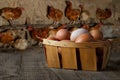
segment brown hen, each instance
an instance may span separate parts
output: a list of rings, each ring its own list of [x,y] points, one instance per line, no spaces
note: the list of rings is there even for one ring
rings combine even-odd
[[[11,7],[6,7],[1,9],[0,10],[0,15],[9,22],[9,25],[13,25],[12,21],[18,19],[22,14],[22,10],[24,10],[24,8],[20,7],[13,8]]]
[[[6,30],[8,31],[1,32],[0,35],[0,42],[4,45],[8,45],[6,44],[11,45],[12,45],[15,39],[16,39],[16,35],[14,31],[12,30]]]
[[[50,29],[48,27],[40,28],[35,28],[31,26],[28,26],[27,28],[30,33],[32,39],[36,41],[42,41],[43,38],[47,38],[48,37],[48,33]]]
[[[52,6],[48,6],[47,11],[47,16],[48,18],[53,20],[53,24],[58,24],[61,19],[62,19],[63,13],[61,10],[57,9]]]
[[[56,32],[60,29],[65,28],[65,25],[62,25],[58,27],[53,29],[50,27],[45,27],[39,28],[35,28],[31,26],[28,26],[27,28],[30,33],[32,39],[34,39],[36,41],[42,42],[43,40],[43,38],[47,38],[49,36],[55,35]]]
[[[111,17],[112,13],[110,9],[106,8],[107,9],[103,9],[97,8],[96,12],[96,16],[100,21],[102,24],[104,19],[105,20]]]
[[[78,9],[73,9],[72,4],[70,1],[66,1],[66,6],[67,4],[65,11],[65,15],[69,20],[70,22],[68,23],[73,24],[76,22],[76,19],[77,21],[80,16],[80,10]]]

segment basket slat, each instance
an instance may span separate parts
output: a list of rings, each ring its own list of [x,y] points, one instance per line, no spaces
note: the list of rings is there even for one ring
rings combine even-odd
[[[62,41],[64,42],[51,40],[44,39],[43,42],[43,44],[55,46],[68,47],[82,48],[93,48],[100,47],[107,46],[106,43],[106,41],[92,42],[88,42],[90,43],[86,42],[81,43],[67,42]]]
[[[76,55],[76,49],[74,48],[70,48],[64,47],[66,48],[61,48],[61,52],[62,60],[62,67],[64,68],[73,69],[77,69],[77,62],[76,58],[77,60]]]
[[[96,50],[93,48],[88,48],[84,49],[79,49],[80,53],[81,64],[82,70],[95,70],[96,72],[97,68],[97,63],[96,54]]]
[[[43,43],[46,47],[45,53],[46,55],[48,66],[49,67],[59,68],[72,69],[73,69],[90,70],[95,71],[103,69],[106,67],[109,57],[110,53],[110,49],[111,45],[109,41],[108,40],[104,41],[92,42],[79,43],[71,42],[57,41],[44,39],[43,42]],[[59,53],[59,46],[61,51]]]
[[[46,53],[47,63],[49,67],[60,68],[60,62],[57,50],[57,47],[53,46],[46,45]]]
[[[107,65],[108,59],[109,61],[110,51],[110,47],[104,47],[103,52],[104,50],[103,54],[104,52],[103,57],[103,63],[102,61],[103,65],[102,63],[102,69],[104,69]]]

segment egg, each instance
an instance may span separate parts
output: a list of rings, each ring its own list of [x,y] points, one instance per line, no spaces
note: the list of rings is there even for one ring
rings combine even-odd
[[[70,38],[71,41],[75,41],[76,38],[80,35],[85,33],[89,33],[88,32],[87,30],[83,28],[78,28],[80,29],[75,30],[71,33]]]
[[[103,40],[103,33],[99,30],[94,30],[96,29],[92,30],[91,29],[90,33],[93,37],[95,40]]]
[[[80,43],[85,42],[94,41],[93,37],[88,33],[85,33],[80,35],[76,38],[75,43]]]
[[[66,29],[62,29],[58,30],[55,36],[58,40],[69,40],[70,38],[70,32]]]

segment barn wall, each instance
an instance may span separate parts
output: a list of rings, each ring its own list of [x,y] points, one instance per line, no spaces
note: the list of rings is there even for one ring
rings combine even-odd
[[[47,9],[47,5],[51,5],[63,11],[63,13],[66,6],[65,1],[66,0],[0,0],[0,8],[7,7],[12,7],[21,6],[25,8],[25,10],[24,10],[22,15],[19,19],[14,22],[17,24],[24,24],[24,23],[26,19],[26,17],[28,17],[29,15],[32,24],[39,24],[43,23],[48,24],[52,22],[52,20],[50,20],[46,17]],[[89,10],[91,14],[92,17],[96,19],[95,12],[95,11],[97,7],[104,8],[108,7],[109,8],[113,11],[113,13],[112,17],[108,20],[112,22],[116,19],[117,20],[119,16],[120,18],[120,9],[119,11],[120,4],[120,0],[102,0],[104,1],[98,0],[69,0],[72,1],[73,4],[73,8],[77,8],[79,9],[78,5],[80,4],[84,4],[85,5],[85,9]],[[67,19],[64,15],[61,21],[61,23],[69,22],[68,21]],[[7,23],[3,18],[2,20],[2,24],[7,24]]]
[[[47,18],[46,13],[47,15],[47,6],[50,5],[54,6],[54,7],[63,11],[64,12],[66,6],[65,1],[66,0],[0,0],[0,8],[7,7],[13,7],[20,6],[24,7],[25,11],[24,9],[22,16],[18,19],[13,22],[16,24],[24,24],[26,20],[27,17],[30,17],[30,20],[31,24],[48,24],[52,23],[52,20]],[[113,25],[106,26],[102,29],[104,33],[105,38],[106,36],[108,37],[112,37],[116,36],[119,37],[120,35],[119,30],[120,32],[119,24],[120,26],[120,8],[119,10],[120,4],[120,0],[102,0],[104,1],[98,0],[70,0],[72,3],[73,4],[73,8],[75,8],[79,9],[78,5],[80,4],[84,4],[85,5],[85,9],[90,11],[91,17],[95,19],[95,21],[98,21],[95,14],[96,8],[104,8],[102,9],[106,8],[106,7],[111,9],[112,11],[112,16],[108,19],[106,21],[115,24]],[[0,18],[0,25],[7,25],[8,23],[7,21],[2,18]],[[68,21],[68,20],[63,14],[62,21],[61,19],[60,23],[67,23]],[[106,30],[107,28],[107,32]]]
[[[24,9],[22,16],[18,19],[14,21],[14,24],[24,24],[26,20],[27,17],[30,17],[30,20],[31,24],[48,24],[52,23],[52,20],[51,20],[46,17],[47,11],[47,6],[50,5],[54,6],[54,7],[63,11],[64,12],[66,6],[65,1],[66,0],[0,0],[0,8],[9,7],[15,7],[20,6],[24,7],[25,11]],[[104,25],[102,28],[102,32],[103,30],[104,37],[120,37],[120,0],[69,0],[72,1],[73,7],[73,8],[77,8],[79,9],[78,5],[80,4],[84,4],[85,5],[85,9],[90,11],[91,15],[91,17],[95,19],[96,22],[97,20],[95,14],[96,7],[97,8],[104,8],[102,9],[106,8],[106,7],[111,9],[112,11],[112,17],[106,20],[109,22],[114,24],[112,25]],[[0,16],[0,26],[3,25],[8,25],[8,22],[2,18]],[[68,20],[64,15],[61,21],[61,23],[67,23],[68,21]],[[118,48],[114,46],[115,48],[115,52],[117,48],[118,52],[119,52],[119,49]]]

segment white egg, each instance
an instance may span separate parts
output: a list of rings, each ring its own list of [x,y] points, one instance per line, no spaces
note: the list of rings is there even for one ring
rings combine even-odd
[[[76,38],[80,35],[85,33],[89,33],[88,32],[87,30],[83,28],[78,28],[80,29],[75,30],[71,33],[70,38],[71,41],[75,41]]]

